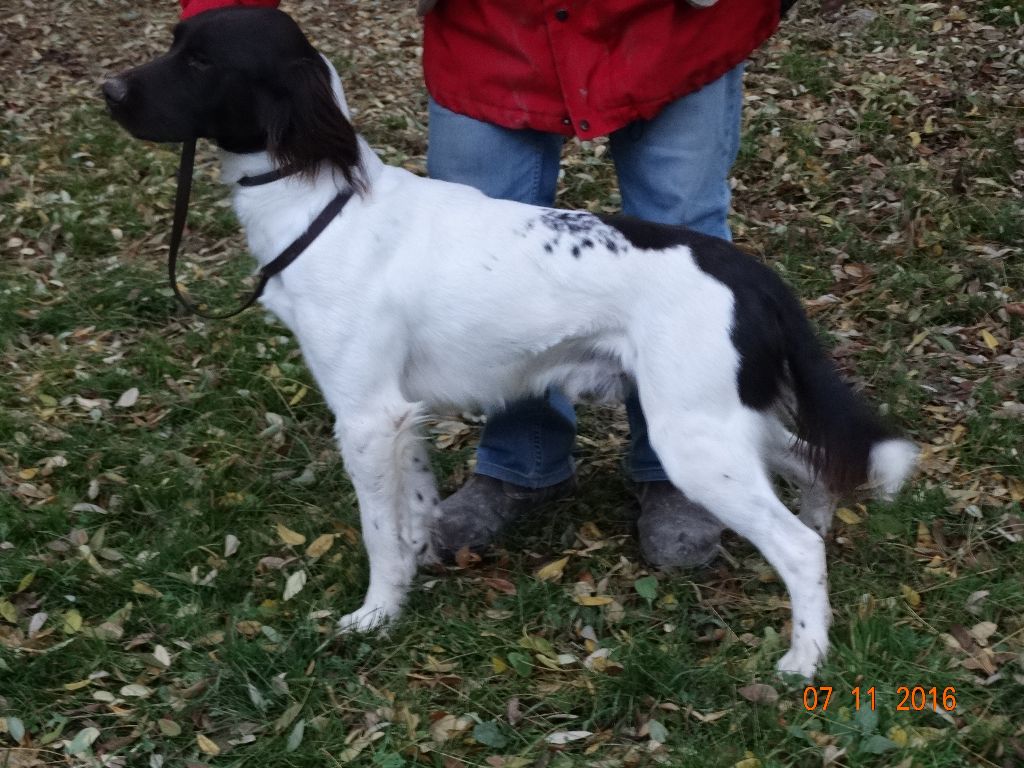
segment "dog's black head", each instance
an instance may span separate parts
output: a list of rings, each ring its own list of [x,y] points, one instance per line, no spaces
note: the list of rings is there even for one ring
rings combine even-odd
[[[300,172],[313,172],[323,161],[335,165],[354,186],[361,186],[358,143],[355,130],[342,113],[332,91],[330,69],[288,14],[273,9],[233,7],[205,12],[177,25],[169,52],[150,62],[104,82],[103,92],[112,116],[135,137],[158,142],[178,142],[207,137],[228,151],[243,153],[268,150],[279,164],[293,166]]]

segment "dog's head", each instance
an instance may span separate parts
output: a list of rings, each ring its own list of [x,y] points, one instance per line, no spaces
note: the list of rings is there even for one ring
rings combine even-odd
[[[205,12],[176,25],[170,51],[152,61],[105,81],[102,90],[112,116],[136,138],[160,142],[178,142],[207,137],[229,152],[241,153],[268,151],[280,165],[289,165],[301,172],[313,173],[324,161],[337,167],[353,186],[361,186],[358,139],[354,129],[343,113],[332,86],[332,70],[288,15],[274,9],[233,7]]]

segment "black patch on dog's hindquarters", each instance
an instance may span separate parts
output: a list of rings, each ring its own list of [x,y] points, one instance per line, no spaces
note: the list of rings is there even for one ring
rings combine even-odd
[[[797,435],[808,442],[810,464],[823,475],[829,490],[842,496],[867,480],[871,446],[894,435],[862,400],[845,384],[823,351],[798,299],[774,271],[724,240],[679,227],[656,224],[625,216],[600,216],[601,221],[620,232],[638,250],[663,250],[678,246],[688,247],[698,268],[730,289],[735,298],[731,339],[741,359],[736,381],[742,403],[757,410],[766,410],[778,402],[784,386],[795,394]]]
[[[781,383],[785,374],[785,349],[777,306],[779,293],[788,295],[788,290],[774,272],[726,241],[685,228],[653,223],[623,215],[599,215],[600,221],[621,233],[633,247],[642,250],[662,250],[682,246],[690,248],[694,260],[700,269],[728,287],[735,295],[734,316],[731,338],[742,360],[738,376],[738,386],[741,402],[760,411],[769,408],[779,397]]]

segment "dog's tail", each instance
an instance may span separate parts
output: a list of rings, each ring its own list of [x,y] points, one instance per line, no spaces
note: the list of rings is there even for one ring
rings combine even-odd
[[[911,442],[898,437],[840,377],[834,365],[824,352],[799,302],[793,294],[786,290],[786,299],[778,307],[784,339],[789,385],[798,435],[807,447],[807,458],[814,470],[821,475],[830,491],[840,495],[866,484],[877,495],[888,497],[897,492],[917,464],[918,448]]]

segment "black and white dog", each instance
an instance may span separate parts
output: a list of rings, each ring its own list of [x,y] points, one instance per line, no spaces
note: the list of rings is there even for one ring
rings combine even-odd
[[[269,281],[262,302],[292,329],[337,421],[336,436],[360,504],[371,578],[363,607],[339,620],[340,629],[367,630],[397,615],[419,562],[431,557],[430,538],[439,500],[417,424],[430,409],[492,408],[556,385],[573,394],[620,395],[624,386],[637,386],[653,446],[674,484],[755,545],[779,573],[792,598],[793,642],[777,668],[811,677],[827,649],[829,620],[824,542],[837,495],[866,484],[883,496],[895,493],[915,466],[916,447],[890,433],[837,376],[796,300],[775,273],[722,240],[632,219],[542,208],[493,199],[465,186],[429,180],[383,164],[352,127],[338,75],[286,14],[268,9],[232,8],[208,12],[177,25],[169,53],[104,83],[111,114],[134,136],[162,143],[209,137],[222,149],[222,180],[232,187],[234,205],[256,259],[265,266],[302,233],[340,191],[355,190],[351,200],[292,265]],[[778,500],[769,474],[778,472],[804,489],[800,520]],[[282,168],[289,173],[259,186],[240,183]]]

